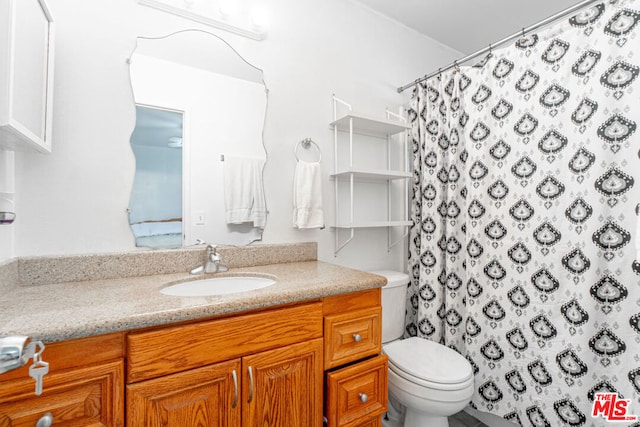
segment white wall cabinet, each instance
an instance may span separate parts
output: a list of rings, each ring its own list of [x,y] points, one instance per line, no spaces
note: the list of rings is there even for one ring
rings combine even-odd
[[[386,111],[387,117],[379,119],[353,112],[351,106],[334,96],[334,120],[331,124],[334,131],[334,162],[335,172],[329,176],[334,180],[335,190],[335,222],[332,226],[335,234],[335,255],[352,240],[356,229],[387,228],[388,234],[388,249],[403,241],[406,236],[411,223],[408,219],[408,181],[411,177],[408,160],[407,131],[410,127],[403,116]],[[346,114],[338,115],[340,109],[346,110]],[[359,193],[364,197],[358,198]],[[382,197],[385,192],[386,198]]]
[[[0,148],[15,150],[34,150],[46,153],[51,152],[51,130],[52,112],[54,40],[52,16],[45,0],[0,0]]]

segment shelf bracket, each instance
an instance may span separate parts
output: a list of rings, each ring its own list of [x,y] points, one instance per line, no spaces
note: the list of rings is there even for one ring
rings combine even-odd
[[[335,243],[334,256],[338,256],[337,255],[346,245],[352,241],[354,237],[355,231],[352,227],[350,230],[350,235],[343,243],[339,244],[339,239],[340,229],[336,227],[335,232]]]
[[[404,232],[398,239],[393,242],[391,241],[392,227],[389,227],[388,232],[387,230],[388,238],[388,252],[394,247],[398,244],[405,240],[409,233],[409,226],[404,226]]]

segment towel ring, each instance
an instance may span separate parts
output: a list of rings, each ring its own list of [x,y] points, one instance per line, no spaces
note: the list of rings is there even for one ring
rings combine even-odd
[[[320,148],[316,142],[315,142],[310,138],[306,138],[301,141],[297,143],[294,149],[294,153],[297,160],[300,161],[300,159],[298,155],[298,149],[301,145],[304,149],[309,149],[309,148],[312,144],[316,149],[318,153],[318,160],[316,161],[320,162],[322,158],[322,154]]]

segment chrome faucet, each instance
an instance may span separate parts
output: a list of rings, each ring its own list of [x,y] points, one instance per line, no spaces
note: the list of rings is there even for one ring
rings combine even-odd
[[[229,271],[227,267],[221,264],[222,258],[220,254],[216,252],[217,246],[213,245],[207,245],[207,260],[205,264],[205,273],[211,273],[222,272]]]
[[[228,271],[228,267],[221,264],[222,260],[221,255],[217,251],[217,246],[209,244],[206,249],[206,257],[204,265],[197,267],[190,271],[190,274],[195,275],[206,273],[212,273],[223,272]]]

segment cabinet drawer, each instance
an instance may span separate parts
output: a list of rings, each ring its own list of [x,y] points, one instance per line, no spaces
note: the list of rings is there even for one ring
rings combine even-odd
[[[387,355],[381,355],[376,357],[333,372],[327,373],[326,396],[326,415],[329,427],[350,427],[369,426],[368,422],[374,417],[382,415],[387,409]]]
[[[127,371],[127,382],[131,383],[203,366],[248,354],[280,347],[302,341],[322,337],[322,304],[318,302],[235,316],[149,331],[128,334]]]
[[[34,391],[35,383],[31,377],[9,381],[5,384],[9,389],[0,398],[7,403],[0,403],[0,426],[34,426],[41,417],[49,412],[53,417],[54,425],[107,427],[124,425],[123,379],[124,375],[123,360],[104,364],[74,369],[61,372],[52,371],[44,377],[43,395],[35,396]]]
[[[366,357],[381,353],[381,307],[374,307],[340,314],[325,316],[324,322],[325,334],[325,341],[324,366],[326,370]]]

